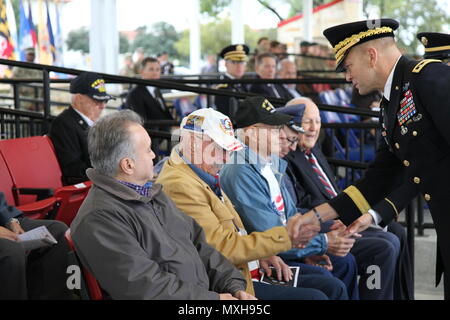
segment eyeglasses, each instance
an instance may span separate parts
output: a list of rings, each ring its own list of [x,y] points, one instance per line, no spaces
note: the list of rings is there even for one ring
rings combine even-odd
[[[292,146],[298,143],[299,139],[297,138],[287,138],[285,139],[289,142],[289,146]]]

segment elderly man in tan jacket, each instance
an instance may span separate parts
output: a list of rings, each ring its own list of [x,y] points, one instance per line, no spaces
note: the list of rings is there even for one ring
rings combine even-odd
[[[267,275],[275,277],[280,281],[292,281],[291,269],[275,254],[300,246],[304,246],[319,230],[302,229],[296,234],[292,228],[293,223],[302,216],[294,216],[288,222],[286,227],[275,227],[266,231],[247,234],[241,220],[227,196],[220,187],[218,173],[229,158],[231,152],[241,149],[242,145],[235,137],[230,119],[212,108],[196,110],[182,120],[180,127],[181,140],[179,145],[173,149],[170,158],[165,164],[157,180],[180,210],[194,218],[205,231],[207,242],[214,247],[242,271],[247,280],[247,292],[255,294],[257,298],[265,299],[342,299],[347,297],[345,288],[339,280],[318,275],[301,275],[296,287],[265,284],[259,281],[261,267]],[[273,276],[271,266],[275,271]]]

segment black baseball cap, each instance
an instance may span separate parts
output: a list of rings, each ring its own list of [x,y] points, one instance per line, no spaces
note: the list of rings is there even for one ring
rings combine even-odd
[[[291,116],[281,113],[277,112],[273,105],[265,98],[261,96],[255,96],[253,97],[249,97],[239,103],[239,108],[234,117],[235,128],[242,128],[250,126],[257,123],[261,123],[269,125],[283,125],[288,123],[292,120]]]
[[[72,79],[70,86],[70,93],[75,94],[83,94],[88,96],[95,100],[101,101],[105,101],[116,98],[114,96],[110,95],[106,92],[105,83],[104,79],[96,73],[90,72],[84,72],[79,74],[76,78]]]

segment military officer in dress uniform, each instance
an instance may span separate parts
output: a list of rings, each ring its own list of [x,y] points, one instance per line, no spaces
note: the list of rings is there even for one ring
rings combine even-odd
[[[439,33],[431,32],[425,32],[417,34],[417,37],[425,47],[424,59],[437,59],[441,60],[448,65],[450,65],[450,34]]]
[[[17,79],[43,79],[43,74],[41,70],[26,68],[14,67],[12,73],[12,78]],[[21,98],[26,98],[35,99],[42,98],[43,94],[42,89],[35,87],[31,87],[29,82],[27,85],[29,86],[19,86],[19,93]],[[33,111],[42,111],[43,107],[42,103],[33,102],[27,101],[20,101],[20,109],[23,109]],[[26,62],[34,63],[36,55],[34,47],[30,47],[25,49],[25,56]],[[34,85],[38,85],[35,82]]]
[[[436,282],[440,281],[443,272],[445,299],[450,299],[450,218],[449,212],[450,178],[450,68],[439,60],[427,59],[419,62],[402,56],[396,45],[393,32],[398,28],[398,22],[391,19],[383,19],[354,22],[332,27],[325,30],[324,34],[334,48],[338,71],[344,71],[347,80],[351,81],[360,94],[366,94],[376,89],[383,92],[380,121],[383,138],[374,160],[363,178],[326,203],[318,206],[303,216],[299,224],[313,224],[339,216],[348,227],[346,232],[351,233],[364,230],[373,223],[384,226],[397,217],[403,208],[418,194],[423,195],[429,206],[436,228],[438,243]]]
[[[225,61],[226,72],[220,79],[241,79],[246,71],[247,59],[249,52],[249,47],[244,44],[235,44],[226,47],[221,51],[220,55]],[[237,108],[238,102],[237,98],[226,96],[216,96],[215,99],[216,110],[230,117],[231,117]],[[218,89],[236,92],[248,92],[244,84],[224,84],[219,84],[216,88]]]

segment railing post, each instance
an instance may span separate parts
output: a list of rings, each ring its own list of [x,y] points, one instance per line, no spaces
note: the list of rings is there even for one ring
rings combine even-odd
[[[17,83],[14,83],[13,86],[14,103],[14,107],[17,111],[20,107],[19,86]],[[17,138],[18,138],[22,137],[20,129],[20,117],[19,115],[15,115],[14,118],[14,137]]]
[[[19,110],[20,108],[20,100],[19,95],[20,95],[18,86],[19,87],[18,83],[12,83],[13,89],[14,108],[15,110]]]
[[[49,73],[48,69],[44,68],[43,71],[43,93],[44,115],[42,131],[44,131],[39,134],[47,134],[49,130],[50,107],[50,84]]]

